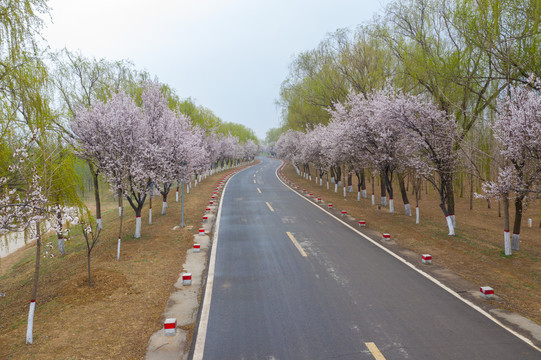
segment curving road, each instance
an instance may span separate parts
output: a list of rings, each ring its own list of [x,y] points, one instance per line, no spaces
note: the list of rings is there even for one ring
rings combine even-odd
[[[297,195],[280,182],[275,173],[281,162],[273,159],[262,159],[262,163],[242,171],[231,179],[223,193],[218,235],[209,268],[209,279],[192,359],[344,359],[492,359],[541,359],[541,353],[438,286]]]

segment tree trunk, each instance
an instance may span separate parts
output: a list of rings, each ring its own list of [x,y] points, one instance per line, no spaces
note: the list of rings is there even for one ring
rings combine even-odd
[[[91,250],[87,251],[87,261],[88,279],[89,287],[92,287],[91,274]],[[89,235],[93,236],[92,234]]]
[[[503,194],[502,204],[503,208],[504,226],[504,252],[506,256],[512,255],[512,251],[510,237],[510,233],[509,228],[510,230],[509,208],[509,201],[508,194]]]
[[[512,250],[519,250],[520,234],[521,224],[523,209],[523,203],[524,195],[515,197],[515,216],[513,229],[512,242]]]
[[[153,190],[153,183],[151,183],[150,187],[150,191],[149,208],[149,225],[152,224],[152,208]]]
[[[371,202],[374,207],[375,203],[375,179],[373,175],[371,177],[371,183],[372,191],[371,198]]]
[[[41,255],[41,234],[40,223],[38,222],[35,224],[36,228],[36,243],[35,264],[35,268],[33,282],[29,312],[27,325],[26,342],[28,344],[33,344],[33,322],[35,307],[35,303],[37,295],[38,284],[39,280],[40,263]]]
[[[451,218],[454,230],[455,228],[456,230],[455,209],[454,193],[452,176],[450,176],[447,182],[447,187],[446,198],[448,213]]]
[[[350,192],[351,193],[353,188],[352,187],[352,178],[353,174],[349,173],[348,174],[347,178],[348,192]]]
[[[473,174],[470,173],[469,178],[470,176],[470,210],[473,210],[473,200],[474,196],[473,183],[474,185],[473,178]]]
[[[122,196],[122,192],[120,189],[118,194],[119,198],[119,215],[120,219],[119,224],[119,229],[117,245],[117,262],[120,258],[121,238],[123,222],[123,211]]]
[[[364,168],[360,171],[361,176],[360,180],[361,184],[361,195],[363,198],[367,198],[366,185],[366,180]]]
[[[411,206],[410,206],[406,188],[404,183],[404,179],[401,173],[398,172],[397,175],[401,192],[402,198],[405,208],[405,214],[408,216],[412,216],[411,210]]]
[[[60,256],[64,256],[65,254],[64,240],[62,230],[62,217],[60,212],[58,212],[57,215],[57,225],[60,230],[61,231],[57,231],[58,247]]]
[[[91,174],[93,178],[94,192],[96,206],[96,210],[97,228],[99,229],[103,229],[101,215],[101,205],[99,189],[99,184],[98,171],[94,169],[93,165],[90,161],[86,162],[88,163]]]
[[[386,188],[384,179],[383,178],[383,174],[381,174],[380,177],[380,190],[381,194],[380,201],[381,206],[387,206]]]

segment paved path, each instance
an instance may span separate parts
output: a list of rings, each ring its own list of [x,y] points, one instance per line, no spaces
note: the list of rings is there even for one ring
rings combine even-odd
[[[223,195],[218,239],[214,264],[210,264],[211,284],[210,310],[204,311],[210,298],[206,296],[202,319],[195,348],[194,359],[294,359],[469,359],[541,359],[541,353],[391,256],[292,192],[277,179],[275,171],[281,162],[271,159],[263,159],[262,163],[238,174],[230,180]]]

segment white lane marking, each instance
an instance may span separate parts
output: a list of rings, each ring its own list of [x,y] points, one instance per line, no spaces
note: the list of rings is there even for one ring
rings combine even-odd
[[[290,232],[286,232],[286,233],[295,246],[299,251],[303,257],[307,257],[307,255],[306,253]]]
[[[260,189],[258,187],[257,190],[259,193],[262,193]]]
[[[254,185],[256,182],[255,178],[253,181]]]
[[[385,360],[385,358],[376,345],[372,342],[367,342],[365,344],[376,360]]]
[[[275,175],[281,183],[297,195],[329,216],[333,218],[341,223],[370,242],[409,267],[437,285],[455,297],[503,328],[523,341],[541,353],[541,348],[537,347],[533,342],[524,336],[510,328],[505,326],[502,322],[495,318],[489,313],[474,303],[462,297],[457,293],[441,282],[427,273],[419,269],[414,265],[377,242],[348,224],[311,201],[311,200],[298,193],[280,179],[278,175],[278,170],[282,164],[275,171]],[[285,160],[281,162],[285,165]]]
[[[274,213],[274,210],[271,205],[267,202],[266,203],[266,204],[272,213],[273,211]]]
[[[222,210],[222,206],[227,186],[229,182],[237,173],[228,180],[223,189],[215,224],[215,229],[212,242],[207,279],[204,296],[202,300],[202,307],[195,346],[193,356],[193,360],[202,360],[203,358],[209,317],[212,294],[213,282],[215,270],[215,266],[217,249],[219,232],[219,228]]]

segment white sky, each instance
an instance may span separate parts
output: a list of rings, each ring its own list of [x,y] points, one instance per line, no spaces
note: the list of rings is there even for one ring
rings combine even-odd
[[[181,98],[191,97],[198,104],[209,108],[223,120],[243,124],[252,129],[260,139],[264,139],[267,129],[280,126],[280,109],[276,107],[275,100],[279,98],[280,83],[287,78],[289,64],[298,53],[316,47],[326,34],[345,27],[352,28],[371,19],[375,12],[382,11],[387,0],[275,0],[269,1],[227,0],[50,0],[52,23],[48,25],[43,34],[53,50],[66,47],[71,51],[80,50],[84,56],[114,60],[127,59],[132,61],[138,69],[144,69],[175,89]]]

